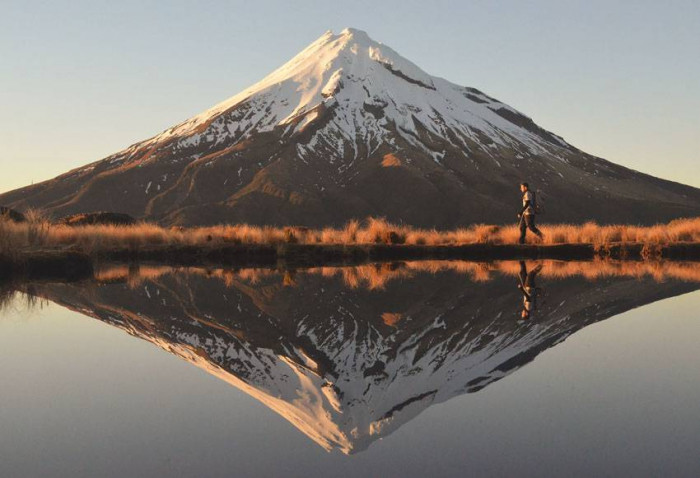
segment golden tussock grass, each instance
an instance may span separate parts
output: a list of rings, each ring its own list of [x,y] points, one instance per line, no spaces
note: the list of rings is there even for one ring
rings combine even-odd
[[[368,218],[362,221],[351,220],[344,227],[316,229],[289,226],[281,228],[243,224],[185,228],[169,228],[147,223],[126,226],[102,225],[69,226],[52,224],[39,211],[31,211],[26,214],[29,220],[23,224],[0,220],[0,254],[22,249],[45,248],[71,248],[89,252],[119,248],[137,248],[170,245],[191,245],[196,246],[234,244],[259,244],[272,245],[288,243],[337,245],[390,244],[425,245],[429,246],[479,244],[512,244],[517,242],[519,235],[517,225],[499,226],[480,224],[449,230],[424,229],[390,223],[380,218]],[[622,243],[645,243],[649,248],[677,243],[700,242],[700,217],[646,227],[631,225],[600,225],[590,222],[581,225],[565,224],[542,225],[543,239],[528,237],[528,243],[548,245],[561,244],[592,244],[597,247]]]

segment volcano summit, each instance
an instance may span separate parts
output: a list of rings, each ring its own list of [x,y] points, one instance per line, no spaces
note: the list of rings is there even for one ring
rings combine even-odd
[[[700,190],[633,171],[585,153],[533,122],[529,117],[473,88],[459,86],[428,74],[390,48],[375,41],[362,31],[347,28],[337,35],[329,31],[261,81],[220,104],[157,135],[99,161],[44,182],[0,195],[0,203],[13,208],[41,207],[55,216],[101,210],[126,213],[166,224],[197,225],[238,222],[279,225],[292,224],[312,226],[335,225],[372,215],[418,226],[452,227],[477,222],[501,223],[514,221],[519,199],[517,184],[525,179],[542,191],[547,211],[545,221],[653,222],[700,215]]]

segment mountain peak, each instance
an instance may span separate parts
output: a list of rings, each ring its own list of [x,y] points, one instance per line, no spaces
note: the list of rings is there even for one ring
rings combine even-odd
[[[354,28],[348,27],[336,34],[331,29],[327,30],[316,40],[309,46],[319,43],[326,43],[330,41],[334,41],[341,40],[345,42],[354,40],[355,42],[367,44],[373,43],[380,44],[371,38],[370,38],[366,31]]]
[[[348,59],[351,59],[350,55],[357,57],[367,52],[370,47],[375,48],[379,48],[383,46],[381,43],[374,40],[364,31],[353,28],[346,28],[336,35],[332,30],[328,30],[302,50],[294,57],[274,72],[284,69],[291,65],[297,64],[310,58],[317,62],[324,61],[334,57],[340,56],[344,53],[348,53]]]
[[[374,42],[365,31],[358,29],[349,27],[344,29],[340,32],[340,36],[347,37],[351,37],[358,41],[364,41],[368,43]]]
[[[410,91],[416,86],[435,91],[434,78],[387,46],[370,38],[366,32],[352,28],[345,28],[338,35],[329,30],[283,65],[249,88],[180,125],[167,131],[158,140],[189,134],[211,119],[240,104],[253,101],[260,110],[271,109],[265,117],[265,124],[257,124],[265,131],[288,123],[303,113],[311,111],[323,104],[328,104],[343,89],[346,94],[347,106],[355,106],[378,101],[382,103],[388,101],[387,91],[394,90],[405,95],[421,97],[421,92]]]
[[[196,132],[216,123],[218,133],[211,137],[214,142],[239,141],[254,133],[265,133],[282,128],[284,138],[289,139],[315,125],[326,124],[325,128],[315,134],[324,136],[324,141],[336,141],[329,138],[345,137],[357,155],[359,137],[364,144],[388,142],[397,135],[419,148],[415,139],[423,130],[456,148],[475,140],[479,148],[493,154],[494,146],[506,148],[514,141],[525,144],[529,150],[542,152],[552,145],[567,148],[567,144],[553,135],[544,134],[524,115],[476,90],[463,87],[430,75],[391,48],[370,38],[365,31],[347,27],[338,34],[329,30],[286,63],[252,86],[216,106],[152,139],[152,143],[168,141],[175,137],[186,138],[184,145],[200,144],[201,138]],[[423,144],[422,150],[439,163],[442,152],[432,151],[432,146]],[[300,157],[310,153],[309,144],[299,144],[298,150]],[[241,121],[231,114],[234,110],[250,112]],[[344,145],[341,151],[327,151],[331,154],[345,155],[346,150]]]

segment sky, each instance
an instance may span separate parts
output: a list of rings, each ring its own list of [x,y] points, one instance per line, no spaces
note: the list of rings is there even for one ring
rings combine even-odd
[[[646,173],[700,187],[700,1],[634,1],[502,0],[300,1],[99,1],[68,1],[0,0],[0,192],[40,181],[101,158],[154,135],[222,101],[263,78],[329,29],[338,32],[347,26],[365,30],[375,40],[385,43],[432,75],[478,89],[514,107],[584,151]]]

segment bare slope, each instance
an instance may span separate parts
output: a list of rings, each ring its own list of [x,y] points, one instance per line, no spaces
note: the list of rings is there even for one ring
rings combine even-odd
[[[653,222],[700,214],[700,190],[645,175],[584,153],[534,123],[529,117],[473,88],[459,86],[426,73],[388,47],[369,38],[365,32],[348,29],[336,35],[329,31],[284,65],[250,88],[193,118],[100,161],[45,182],[0,195],[0,204],[22,209],[31,206],[47,208],[54,215],[106,210],[155,219],[167,224],[206,224],[242,221],[259,224],[327,225],[372,215],[421,226],[453,226],[476,222],[512,222],[518,201],[517,183],[524,179],[533,183],[547,200],[547,221]]]

